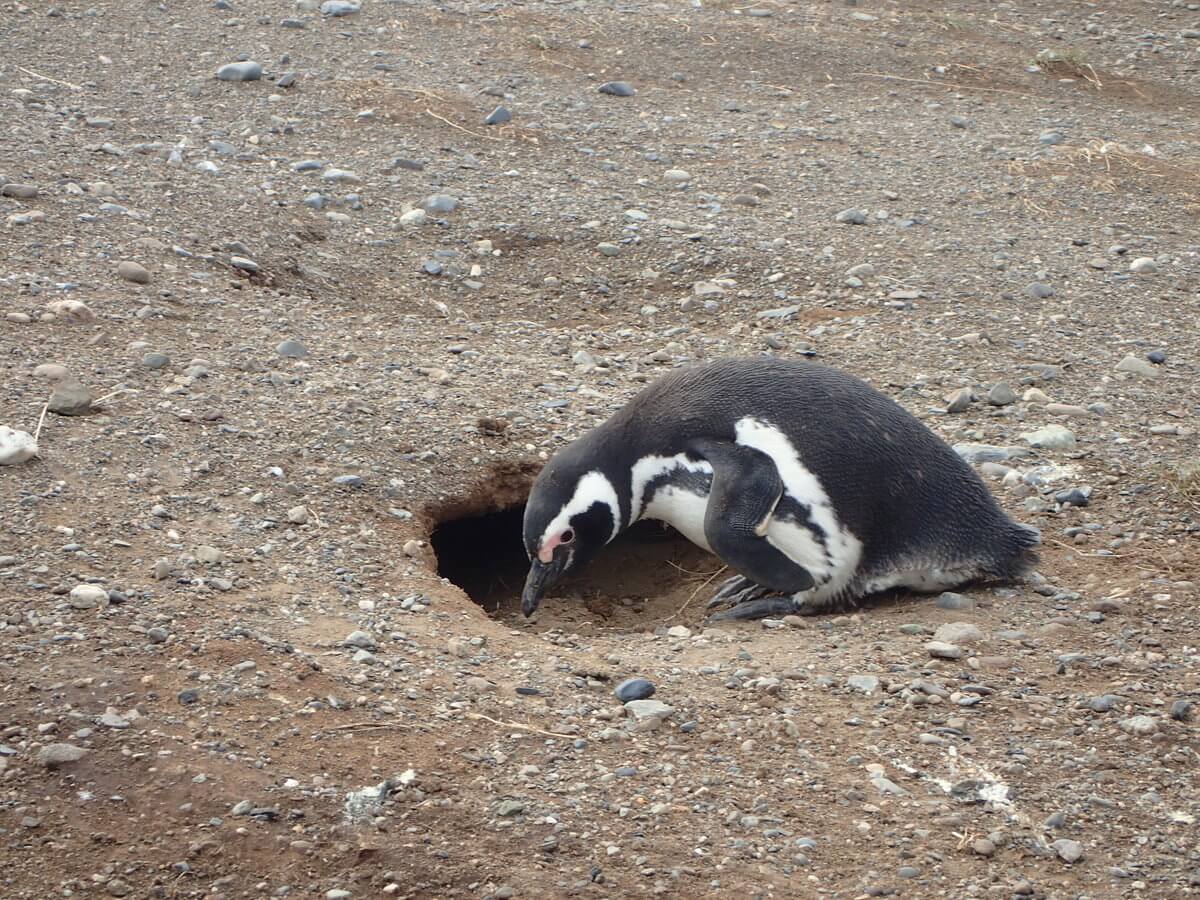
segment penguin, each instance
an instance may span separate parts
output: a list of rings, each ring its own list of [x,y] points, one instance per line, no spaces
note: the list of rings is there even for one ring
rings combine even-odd
[[[1010,520],[970,465],[914,416],[855,376],[814,362],[764,356],[722,359],[677,370],[648,385],[612,417],[554,454],[534,481],[523,516],[523,542],[531,563],[521,599],[526,618],[537,610],[546,591],[567,574],[581,569],[626,528],[643,519],[660,520],[721,559],[736,574],[721,585],[709,604],[712,621],[747,620],[791,614],[808,615],[852,609],[867,595],[898,588],[932,594],[976,581],[1013,582],[1037,564],[1038,530]]]

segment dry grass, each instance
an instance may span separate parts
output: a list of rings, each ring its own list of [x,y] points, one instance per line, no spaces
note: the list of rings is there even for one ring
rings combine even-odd
[[[1179,196],[1193,212],[1200,212],[1200,163],[1167,161],[1159,157],[1149,148],[1137,150],[1119,142],[1096,139],[1080,147],[1064,148],[1056,157],[1031,161],[1014,161],[1009,164],[1009,173],[1014,176],[1030,178],[1061,176],[1087,177],[1093,190],[1114,193],[1131,184],[1166,194]]]
[[[1200,511],[1200,458],[1181,463],[1170,469],[1167,475],[1167,480],[1183,500],[1186,505]]]
[[[1095,69],[1088,61],[1082,52],[1074,48],[1066,48],[1061,50],[1051,49],[1043,49],[1035,55],[1034,63],[1047,74],[1059,77],[1082,78],[1098,89],[1103,87],[1101,80]]]

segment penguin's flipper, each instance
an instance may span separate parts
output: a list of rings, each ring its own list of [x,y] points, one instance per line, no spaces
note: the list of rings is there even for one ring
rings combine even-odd
[[[723,561],[755,584],[781,593],[792,594],[810,589],[816,584],[813,576],[767,540],[766,532],[775,508],[783,494],[784,486],[773,460],[766,454],[754,448],[717,441],[697,441],[693,448],[711,464],[713,476],[705,517],[704,532],[710,547]]]

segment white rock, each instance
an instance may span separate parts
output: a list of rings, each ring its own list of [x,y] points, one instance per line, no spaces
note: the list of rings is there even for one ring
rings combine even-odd
[[[670,717],[675,710],[668,705],[657,700],[648,699],[630,701],[624,704],[624,708],[629,716],[637,721],[641,721],[653,718],[664,719]]]
[[[1157,271],[1157,263],[1153,258],[1147,257],[1138,257],[1131,262],[1129,267],[1131,272],[1139,274],[1150,274]]]
[[[75,300],[58,300],[48,304],[47,309],[55,318],[76,324],[89,323],[95,321],[96,317],[92,310],[83,302]]]
[[[1120,372],[1126,372],[1149,378],[1154,378],[1158,377],[1159,371],[1153,364],[1146,360],[1131,354],[1122,359],[1116,366],[1116,370]]]
[[[667,636],[674,638],[686,638],[691,637],[692,633],[690,629],[682,625],[677,625],[667,629]]]
[[[287,521],[293,524],[305,524],[309,521],[310,515],[309,511],[306,506],[298,505],[288,510],[287,515]]]
[[[1075,446],[1076,440],[1074,433],[1061,425],[1048,425],[1039,429],[1021,434],[1021,438],[1034,447],[1044,449],[1067,449]]]
[[[1119,722],[1119,728],[1127,733],[1137,735],[1147,735],[1155,733],[1158,729],[1158,721],[1153,717],[1145,715],[1137,715]]]
[[[972,643],[984,640],[984,634],[975,624],[963,622],[944,624],[937,629],[933,640],[950,644]]]
[[[108,593],[103,587],[92,584],[82,584],[74,586],[68,596],[68,604],[76,609],[91,609],[108,605],[109,600]]]
[[[7,426],[0,426],[0,465],[15,465],[24,462],[38,455],[38,446],[33,437],[26,432],[12,429]]]
[[[425,210],[418,208],[413,208],[399,217],[399,224],[407,226],[420,226],[426,223],[428,216]]]

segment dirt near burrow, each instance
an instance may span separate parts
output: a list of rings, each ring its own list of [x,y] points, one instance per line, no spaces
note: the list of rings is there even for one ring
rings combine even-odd
[[[290,0],[138,3],[0,2],[0,425],[37,434],[39,455],[0,472],[0,896],[45,897],[1185,897],[1199,894],[1200,578],[1200,231],[1200,12],[1184,3],[1108,2],[517,2],[366,0],[349,16]],[[632,528],[525,620],[518,605],[526,564],[519,523],[530,483],[545,460],[668,370],[713,358],[765,354],[812,357],[865,378],[952,443],[1019,449],[982,475],[1008,513],[1042,531],[1041,563],[1028,583],[963,587],[959,599],[891,593],[842,614],[712,626],[707,604],[730,570],[656,522]],[[646,677],[669,710],[642,722],[613,693],[629,677]],[[943,626],[975,626],[956,659],[938,658],[925,646]],[[92,399],[76,416],[42,410],[76,380]],[[1071,429],[1074,444],[1042,450],[1022,436],[1050,424]],[[257,80],[219,81],[217,69],[243,59],[262,64]],[[1016,390],[1016,403],[987,401],[998,381]],[[628,82],[634,97],[600,92],[610,81]],[[1086,487],[1086,506],[1058,499]],[[512,119],[483,124],[499,105]]]

